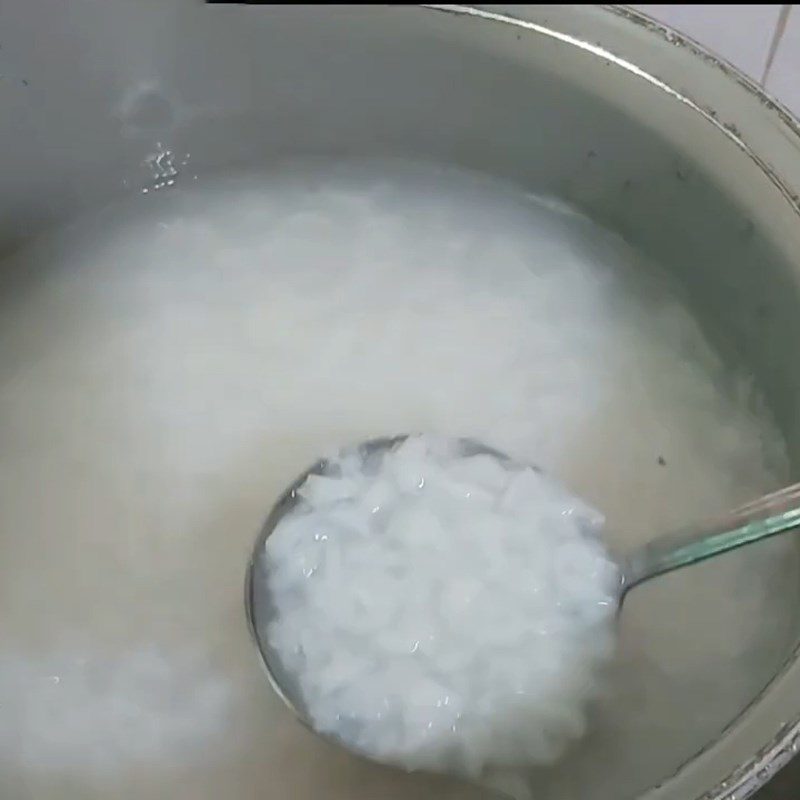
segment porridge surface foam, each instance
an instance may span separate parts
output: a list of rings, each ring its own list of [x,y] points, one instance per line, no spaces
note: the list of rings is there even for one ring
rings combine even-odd
[[[604,513],[613,545],[623,546],[743,502],[787,479],[783,444],[745,374],[723,364],[668,281],[628,244],[574,212],[490,179],[422,163],[297,163],[275,171],[198,182],[117,204],[31,245],[3,266],[0,317],[0,701],[0,795],[41,800],[159,797],[177,786],[191,798],[254,797],[267,785],[275,796],[345,798],[463,797],[480,791],[444,780],[391,773],[338,752],[297,725],[266,686],[245,633],[241,603],[242,569],[265,513],[290,478],[332,447],[394,432],[422,430],[470,436],[541,468]],[[591,709],[586,735],[558,765],[531,776],[539,798],[616,800],[609,787],[635,792],[642,775],[664,774],[714,737],[777,669],[799,606],[794,544],[777,539],[639,588],[624,610],[609,686]]]

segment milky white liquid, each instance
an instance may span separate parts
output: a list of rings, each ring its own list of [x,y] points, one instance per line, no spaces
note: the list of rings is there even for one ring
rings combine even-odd
[[[419,429],[475,437],[545,469],[606,514],[611,541],[619,547],[742,502],[786,479],[782,442],[755,400],[748,379],[723,367],[668,284],[625,243],[575,214],[491,181],[425,166],[374,164],[310,165],[161,192],[121,204],[36,244],[3,266],[0,339],[0,796],[11,798],[343,798],[472,797],[482,791],[440,779],[396,774],[341,753],[295,723],[266,683],[247,637],[241,599],[244,566],[264,514],[289,481],[336,444]],[[763,686],[787,654],[798,606],[796,551],[784,538],[666,577],[631,593],[620,622],[619,652],[605,694],[591,711],[587,734],[558,767],[533,775],[538,798],[613,800],[664,777],[715,736]]]

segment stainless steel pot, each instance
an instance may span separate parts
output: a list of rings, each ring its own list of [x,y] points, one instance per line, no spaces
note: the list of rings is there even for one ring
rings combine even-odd
[[[797,469],[800,462],[800,377],[795,355],[800,338],[800,128],[792,117],[737,71],[673,32],[620,7],[561,6],[421,7],[287,7],[207,6],[195,0],[38,1],[0,5],[0,252],[8,253],[54,224],[127,192],[168,190],[174,183],[226,166],[260,163],[296,153],[412,155],[452,162],[507,177],[575,203],[672,270],[723,349],[752,365],[768,395]],[[353,796],[356,788],[386,797],[428,792],[449,797],[450,786],[410,776],[385,791],[383,769],[354,767],[350,758],[312,745],[304,732],[285,726],[262,742],[276,709],[251,654],[240,603],[242,573],[252,536],[271,500],[230,504],[229,516],[207,522],[235,532],[194,564],[202,579],[179,602],[213,605],[216,624],[239,632],[222,653],[215,639],[196,657],[221,663],[235,679],[238,714],[217,720],[223,736],[168,764],[144,761],[115,772],[63,762],[38,772],[15,735],[14,714],[31,713],[19,691],[7,680],[0,693],[0,793],[4,798],[97,797],[304,797],[325,784],[333,797]],[[59,637],[67,617],[87,615],[106,630],[107,647],[142,646],[148,630],[128,628],[125,612],[160,574],[128,574],[124,546],[87,534],[87,526],[110,526],[108,518],[69,512],[72,499],[48,487],[39,501],[54,513],[31,513],[37,488],[23,448],[5,431],[0,463],[0,663],[11,659],[5,643],[23,641],[40,653]],[[732,708],[728,724],[713,741],[683,741],[621,787],[619,796],[666,800],[744,800],[800,748],[800,667],[794,635],[777,650],[769,681],[746,709]],[[45,546],[49,534],[98,551],[103,575],[83,573],[81,558],[54,564]],[[20,376],[17,345],[0,339],[0,381]],[[5,273],[2,313],[9,313],[25,281]],[[55,472],[68,469],[80,455],[64,443],[54,448]],[[205,640],[195,631],[159,626],[153,628],[193,646]],[[215,691],[192,684],[192,663],[186,663],[188,692]]]

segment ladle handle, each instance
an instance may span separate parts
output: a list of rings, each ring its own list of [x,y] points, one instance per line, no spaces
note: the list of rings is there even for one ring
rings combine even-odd
[[[776,492],[766,495],[731,512],[726,517],[661,536],[637,550],[623,562],[623,577],[622,594],[646,580],[676,569],[694,564],[745,545],[785,532],[800,528],[800,484],[794,484]]]

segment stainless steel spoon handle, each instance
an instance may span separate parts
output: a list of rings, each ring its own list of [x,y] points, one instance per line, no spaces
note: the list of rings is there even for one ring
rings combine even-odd
[[[675,569],[697,563],[711,557],[778,534],[800,528],[800,484],[794,484],[783,489],[755,500],[731,512],[724,517],[664,535],[639,548],[623,561],[622,568],[623,575],[622,594],[644,581]]]

